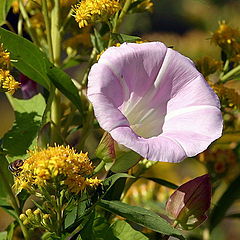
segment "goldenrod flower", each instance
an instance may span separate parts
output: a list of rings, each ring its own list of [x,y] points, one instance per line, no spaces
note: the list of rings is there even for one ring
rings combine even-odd
[[[73,7],[74,15],[75,19],[78,23],[80,28],[87,26],[90,23],[94,23],[97,21],[105,21],[118,11],[121,7],[119,2],[116,0],[82,0],[82,1],[74,6]]]
[[[11,75],[9,70],[0,69],[0,91],[6,92],[10,92],[8,93],[13,94],[16,90],[16,89],[20,87],[20,83],[16,81],[15,80],[13,76]]]
[[[240,52],[240,31],[229,26],[224,22],[222,22],[219,24],[219,28],[213,33],[212,38],[212,42],[213,42],[221,47],[225,52],[231,56],[235,54]]]
[[[86,153],[75,153],[77,152],[69,147],[61,146],[56,146],[54,147],[49,147],[46,149],[40,150],[30,151],[30,157],[25,160],[20,172],[16,177],[15,182],[14,188],[19,192],[23,189],[32,190],[43,187],[57,187],[61,186],[67,188],[71,192],[78,193],[83,190],[89,185],[87,177],[93,173],[93,167]],[[54,186],[57,184],[59,186]]]
[[[4,50],[3,45],[2,43],[0,46],[0,66],[6,68],[8,68],[10,64],[10,53],[6,50]]]

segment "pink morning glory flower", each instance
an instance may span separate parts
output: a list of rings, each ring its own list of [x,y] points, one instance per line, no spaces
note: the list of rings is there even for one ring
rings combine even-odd
[[[222,117],[218,98],[206,82],[202,75],[197,71],[192,61],[186,57],[159,42],[141,43],[140,44],[130,43],[125,43],[118,47],[111,47],[104,52],[97,63],[93,65],[89,74],[88,93],[88,98],[92,102],[97,120],[102,128],[107,131],[118,144],[134,151],[149,160],[169,162],[178,162],[187,157],[192,157],[205,150],[209,144],[221,136],[222,130]]]

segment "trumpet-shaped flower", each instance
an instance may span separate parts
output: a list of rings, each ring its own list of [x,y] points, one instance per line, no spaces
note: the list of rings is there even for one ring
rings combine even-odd
[[[187,157],[191,157],[201,152],[207,148],[211,142],[215,140],[221,136],[222,128],[222,118],[218,98],[206,82],[202,75],[197,71],[192,61],[175,51],[166,47],[163,43],[157,42],[139,44],[129,43],[125,43],[118,47],[111,47],[103,53],[98,62],[92,68],[89,75],[88,96],[93,105],[95,113],[101,127],[111,134],[112,138],[121,146],[124,146],[136,152],[148,160],[171,162],[178,162]]]

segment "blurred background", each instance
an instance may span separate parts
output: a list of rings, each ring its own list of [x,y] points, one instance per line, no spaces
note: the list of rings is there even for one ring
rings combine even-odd
[[[224,20],[231,26],[235,28],[240,28],[240,0],[154,0],[153,12],[132,14],[127,17],[121,28],[122,33],[141,36],[143,40],[152,41],[160,41],[185,55],[195,61],[205,56],[209,56],[218,59],[220,58],[220,48],[210,42],[211,34],[219,27],[218,22]],[[196,158],[187,159],[179,164],[158,163],[154,168],[150,168],[146,175],[148,176],[162,178],[173,182],[176,184],[180,184],[188,180],[206,173],[206,165],[203,159],[205,155]],[[153,196],[156,186],[152,183],[147,183],[138,181],[135,185],[126,199],[128,201],[148,207],[149,202],[148,199],[153,198],[163,201],[170,195],[171,191],[164,188],[159,188],[157,196]],[[240,239],[240,219],[229,219],[225,220],[215,229],[211,239],[222,240],[230,239],[235,240]],[[4,94],[0,92],[0,138],[11,128],[14,119],[14,114]],[[236,157],[232,155],[231,149],[238,144],[240,140],[240,135],[238,131],[229,136],[226,144],[222,142],[222,151],[215,156],[223,159],[223,162]],[[222,169],[221,180],[221,187],[213,200],[213,204],[226,188],[230,180],[236,176],[236,170],[239,174],[239,162],[238,165],[231,165]],[[0,229],[4,229],[7,223],[7,218],[0,212]],[[231,212],[240,212],[240,203],[238,200],[229,211]]]

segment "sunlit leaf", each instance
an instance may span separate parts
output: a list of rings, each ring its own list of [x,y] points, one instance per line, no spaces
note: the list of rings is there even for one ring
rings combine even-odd
[[[155,213],[149,210],[136,206],[131,206],[125,203],[123,203],[119,201],[112,201],[102,200],[97,204],[100,206],[108,211],[109,211],[115,214],[123,217],[130,221],[134,222],[140,225],[150,229],[157,232],[167,235],[172,235],[179,238],[180,239],[184,239],[184,238],[179,230],[175,229],[165,220],[159,216]]]
[[[28,100],[18,99],[9,96],[10,102],[15,112],[15,117],[16,117],[15,121],[11,130],[4,135],[3,140],[3,147],[8,151],[8,155],[12,157],[15,156],[21,156],[25,155],[27,150],[33,148],[33,146],[36,146],[36,137],[41,124],[42,115],[44,111],[45,107],[45,101],[42,95],[39,94]]]
[[[49,61],[44,53],[40,51],[38,47],[28,40],[2,28],[0,28],[0,42],[4,44],[4,48],[10,52],[10,56],[12,60],[12,64],[22,73],[34,81],[45,87],[47,89],[49,89],[50,83],[47,74],[48,65]]]

